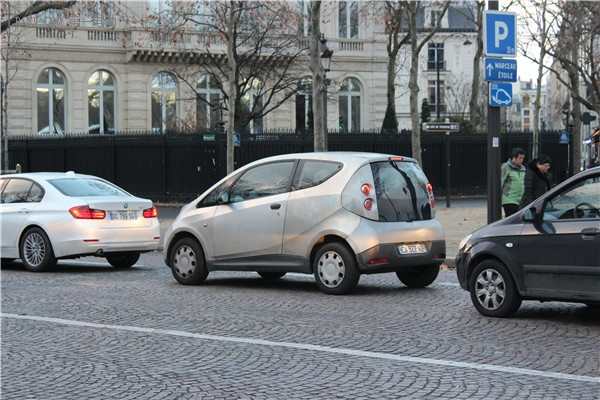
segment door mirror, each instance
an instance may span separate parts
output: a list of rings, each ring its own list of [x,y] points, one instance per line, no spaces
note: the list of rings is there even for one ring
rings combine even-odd
[[[534,207],[530,207],[532,208],[527,209],[523,215],[522,220],[522,221],[527,222],[534,222],[536,217],[536,210]]]
[[[218,197],[218,204],[224,204],[229,203],[229,197],[228,192],[221,192]]]

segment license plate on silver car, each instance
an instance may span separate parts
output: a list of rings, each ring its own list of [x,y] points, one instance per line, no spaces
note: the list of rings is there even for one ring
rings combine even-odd
[[[112,220],[136,220],[138,217],[137,212],[133,211],[110,211],[109,214],[109,219]]]
[[[422,254],[427,252],[426,246],[424,244],[420,243],[416,243],[412,244],[403,244],[398,246],[398,252],[401,254]]]

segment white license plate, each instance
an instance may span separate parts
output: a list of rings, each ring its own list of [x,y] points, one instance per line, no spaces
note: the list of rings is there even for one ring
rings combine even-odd
[[[422,254],[427,252],[426,246],[423,244],[418,243],[414,244],[406,244],[400,245],[398,246],[398,250],[400,254]]]
[[[139,217],[138,216],[137,212],[133,211],[109,211],[109,219],[112,220],[135,220]]]

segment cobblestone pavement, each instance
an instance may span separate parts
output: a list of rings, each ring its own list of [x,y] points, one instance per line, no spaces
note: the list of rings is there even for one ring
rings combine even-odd
[[[424,289],[410,289],[401,284],[394,274],[363,276],[356,291],[346,296],[329,296],[319,292],[312,276],[289,274],[277,281],[267,281],[252,273],[211,273],[203,286],[189,287],[177,284],[163,263],[161,252],[143,254],[136,266],[127,270],[113,269],[101,259],[91,258],[60,262],[57,272],[30,274],[17,262],[2,268],[1,399],[421,399],[600,399],[600,311],[579,304],[525,302],[519,312],[511,319],[489,319],[478,314],[470,302],[468,294],[459,288],[454,271],[443,270],[434,284]]]

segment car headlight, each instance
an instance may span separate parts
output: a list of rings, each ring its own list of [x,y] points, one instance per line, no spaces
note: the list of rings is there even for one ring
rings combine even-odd
[[[468,235],[462,239],[460,243],[458,248],[459,252],[465,247],[469,240],[472,236],[472,234],[470,234]]]

